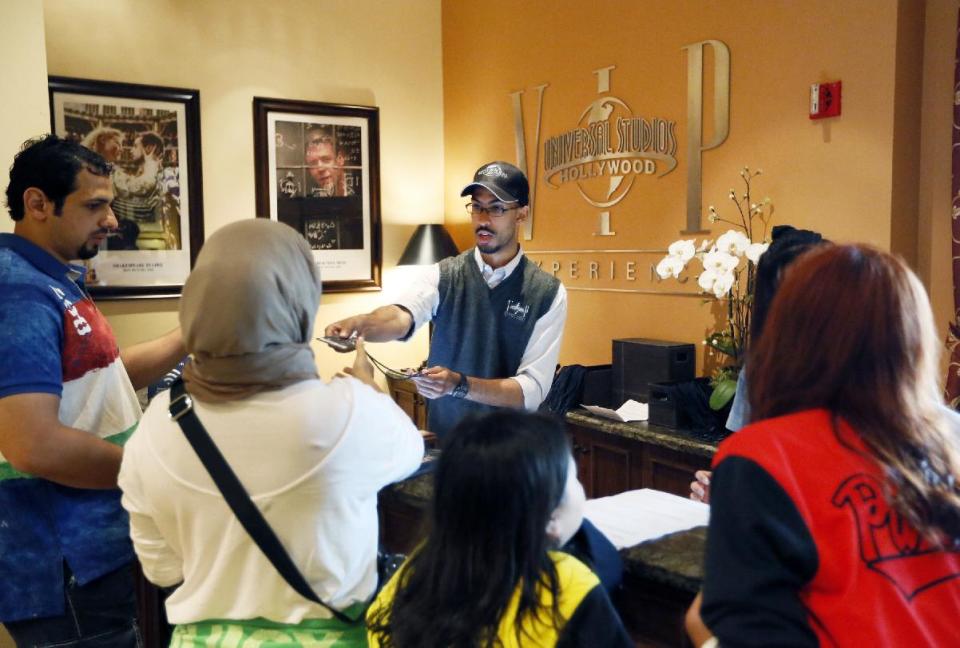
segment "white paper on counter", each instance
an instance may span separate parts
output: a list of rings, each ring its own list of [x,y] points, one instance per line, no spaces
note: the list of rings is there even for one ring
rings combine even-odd
[[[648,419],[649,415],[649,409],[647,404],[638,402],[632,399],[626,401],[618,410],[614,410],[600,406],[583,404],[582,407],[599,416],[623,422],[636,421],[644,421]]]
[[[640,489],[606,497],[588,500],[585,505],[585,516],[612,541],[618,550],[661,537],[671,533],[707,525],[709,518],[709,505],[665,492],[649,489]]]

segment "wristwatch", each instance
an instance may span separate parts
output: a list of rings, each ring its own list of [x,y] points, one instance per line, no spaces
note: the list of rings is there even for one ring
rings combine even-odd
[[[460,373],[460,378],[458,383],[454,387],[451,393],[452,397],[461,399],[465,398],[469,392],[469,385],[466,373]]]

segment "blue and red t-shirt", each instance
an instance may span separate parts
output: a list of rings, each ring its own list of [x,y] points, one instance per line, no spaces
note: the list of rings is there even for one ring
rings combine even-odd
[[[83,288],[84,268],[61,263],[46,251],[14,233],[0,235],[0,398],[27,393],[47,393],[60,395],[59,420],[65,425],[87,431],[111,442],[124,444],[142,415],[137,398],[123,365],[112,330]],[[134,560],[127,516],[120,504],[120,490],[90,490],[70,488],[18,472],[0,455],[0,622],[63,614],[63,560],[83,585]]]

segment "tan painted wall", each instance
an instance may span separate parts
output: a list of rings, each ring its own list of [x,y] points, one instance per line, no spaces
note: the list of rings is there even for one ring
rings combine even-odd
[[[916,232],[916,176],[894,192],[895,132],[894,105],[902,112],[896,135],[905,145],[919,134],[919,121],[905,118],[919,103],[919,83],[898,82],[897,72],[917,74],[920,54],[897,54],[897,44],[920,43],[923,3],[891,0],[753,0],[583,3],[570,0],[490,1],[481,4],[443,1],[446,214],[464,244],[471,240],[458,191],[479,163],[496,158],[515,160],[510,92],[523,89],[529,160],[533,162],[536,84],[547,83],[542,120],[544,138],[573,128],[586,105],[598,95],[594,70],[613,65],[610,93],[624,100],[637,115],[678,120],[678,169],[663,178],[639,177],[627,198],[611,210],[616,237],[596,237],[598,209],[588,206],[570,184],[551,190],[539,179],[534,238],[524,246],[529,250],[604,248],[665,248],[685,226],[686,64],[682,46],[713,37],[727,43],[731,52],[731,119],[729,139],[720,148],[703,153],[703,201],[729,213],[727,194],[743,165],[765,170],[757,184],[759,197],[770,196],[776,205],[775,221],[816,229],[837,241],[864,240],[890,249],[892,233]],[[695,298],[573,291],[561,362],[609,362],[611,337],[640,336],[696,342],[714,326],[712,313]],[[807,117],[809,83],[843,80],[843,116],[813,123]],[[648,268],[657,255],[638,256],[637,288],[649,285]],[[560,276],[570,285],[583,285],[583,279],[571,280],[566,265]],[[913,200],[913,213],[893,212],[894,199],[908,210]]]
[[[919,249],[918,268],[921,278],[928,287],[937,323],[943,336],[946,331],[946,323],[954,320],[951,253],[952,202],[951,197],[951,144],[954,98],[954,64],[957,41],[957,26],[960,3],[956,0],[927,0],[926,7],[923,84],[919,210]]]
[[[194,88],[200,89],[205,224],[207,235],[227,223],[254,215],[252,97],[260,96],[380,106],[382,211],[384,226],[384,285],[388,292],[397,282],[392,269],[416,223],[442,221],[442,108],[439,5],[433,0],[385,3],[374,0],[292,0],[280,2],[202,0],[197,2],[118,0],[96,3],[74,0],[46,0],[45,11],[49,74]],[[177,300],[102,302],[122,345],[151,338],[176,325]],[[388,298],[382,293],[324,296],[318,316],[318,327],[347,315],[371,309]],[[426,354],[426,335],[418,335],[411,344],[389,344],[377,350],[379,360],[398,366],[416,365]],[[325,348],[317,351],[322,374],[328,376],[341,367],[343,359]],[[79,28],[79,20],[97,28]]]
[[[0,69],[3,81],[0,85],[0,152],[1,187],[5,191],[8,178],[7,172],[19,147],[26,139],[49,130],[49,113],[46,80],[46,58],[43,27],[43,6],[41,0],[25,0],[21,2],[8,1],[0,3]],[[0,200],[4,207],[0,216],[0,233],[13,231],[13,223],[5,209],[6,202],[4,195]]]
[[[920,99],[922,94],[923,74],[924,4],[913,0],[900,0],[897,18],[893,152],[890,249],[901,255],[916,269],[918,260],[918,208],[920,180],[921,128]]]

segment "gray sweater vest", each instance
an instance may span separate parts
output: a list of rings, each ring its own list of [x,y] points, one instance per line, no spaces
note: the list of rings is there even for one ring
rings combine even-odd
[[[442,366],[472,377],[487,378],[507,378],[515,375],[537,320],[547,313],[556,295],[560,281],[523,257],[509,277],[492,290],[487,286],[470,249],[456,257],[440,261],[439,302],[428,362],[428,366]],[[442,437],[466,415],[491,411],[494,407],[445,396],[430,402],[428,408],[428,429]]]

